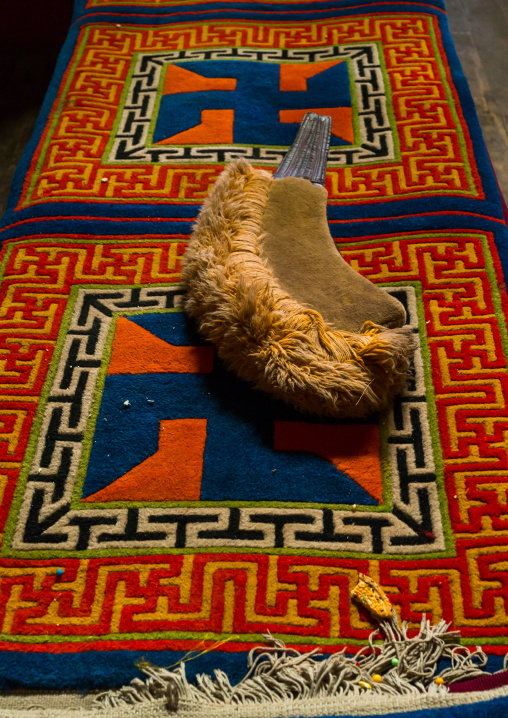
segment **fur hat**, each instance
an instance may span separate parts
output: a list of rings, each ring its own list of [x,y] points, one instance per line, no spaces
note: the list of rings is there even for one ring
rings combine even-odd
[[[197,320],[200,332],[216,346],[220,358],[244,380],[303,411],[334,417],[362,417],[384,407],[405,382],[414,345],[413,337],[407,328],[391,329],[366,321],[358,332],[343,331],[326,322],[318,311],[299,302],[282,288],[261,250],[264,211],[272,183],[285,180],[274,180],[268,172],[255,169],[241,158],[229,165],[216,182],[200,213],[183,260],[183,281],[188,293],[185,305],[186,311]]]

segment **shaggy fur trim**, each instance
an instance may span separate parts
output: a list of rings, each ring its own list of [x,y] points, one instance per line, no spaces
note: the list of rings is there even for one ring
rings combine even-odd
[[[228,166],[214,186],[200,214],[183,261],[183,280],[188,292],[185,308],[196,319],[201,333],[215,344],[221,359],[243,379],[254,383],[256,387],[304,411],[336,417],[362,417],[385,406],[391,397],[404,383],[409,367],[409,359],[414,349],[413,338],[407,329],[389,329],[366,322],[359,334],[335,330],[323,320],[321,314],[296,302],[282,289],[260,255],[259,237],[272,176],[241,159]]]

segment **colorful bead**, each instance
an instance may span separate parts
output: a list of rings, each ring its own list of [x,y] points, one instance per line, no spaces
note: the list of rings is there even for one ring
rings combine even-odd
[[[379,683],[383,681],[383,680],[382,676],[378,674],[374,674],[373,676],[372,674],[372,680],[377,683]]]
[[[364,688],[367,689],[372,689],[371,685],[367,682],[363,681],[359,681],[359,685]]]
[[[399,664],[399,660],[397,658],[393,658],[392,660],[391,658],[391,662],[392,666],[397,666]]]
[[[438,677],[435,679],[435,683],[439,685],[443,685],[444,683],[444,679],[442,677]]]
[[[56,570],[56,575],[59,579],[63,574],[64,573],[63,569],[60,568]]]

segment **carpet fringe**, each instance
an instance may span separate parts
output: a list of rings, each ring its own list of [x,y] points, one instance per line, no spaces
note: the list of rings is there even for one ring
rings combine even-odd
[[[449,630],[449,624],[442,620],[434,627],[424,615],[417,635],[409,637],[407,622],[400,627],[395,612],[391,618],[382,622],[383,641],[378,643],[382,631],[378,629],[371,633],[368,643],[354,655],[346,655],[345,649],[323,658],[318,647],[309,653],[301,653],[268,633],[263,637],[272,645],[256,647],[249,653],[247,673],[239,683],[233,686],[225,672],[219,669],[214,671],[214,676],[203,674],[197,675],[195,685],[187,680],[184,659],[173,670],[144,663],[137,665],[147,677],[146,681],[134,679],[129,686],[103,693],[96,698],[97,706],[106,709],[131,706],[163,701],[168,712],[176,712],[180,706],[235,705],[261,704],[317,698],[375,694],[397,696],[415,694],[448,692],[447,685],[486,674],[487,655],[478,647],[472,651],[458,643],[459,632]],[[448,659],[451,665],[436,675],[438,661]],[[375,682],[372,677],[377,674],[382,677],[382,682]],[[435,683],[438,676],[443,682]]]

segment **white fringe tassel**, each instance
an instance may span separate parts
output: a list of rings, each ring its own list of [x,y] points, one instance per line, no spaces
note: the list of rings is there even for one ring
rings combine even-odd
[[[176,712],[179,706],[236,705],[272,703],[313,698],[365,695],[365,692],[396,696],[411,694],[446,692],[448,684],[469,679],[486,673],[483,669],[487,662],[487,656],[478,646],[473,652],[456,642],[459,637],[458,631],[448,631],[449,625],[443,620],[434,626],[423,616],[418,635],[408,638],[406,622],[399,627],[395,612],[391,620],[383,621],[382,628],[385,635],[383,643],[374,643],[381,631],[377,630],[369,636],[369,645],[362,648],[353,656],[347,656],[344,650],[325,657],[319,656],[320,648],[305,654],[286,647],[284,643],[267,633],[264,637],[271,646],[254,648],[248,655],[248,671],[238,685],[232,686],[225,672],[219,669],[214,671],[214,678],[206,674],[196,675],[196,685],[187,681],[184,660],[173,671],[145,663],[138,666],[147,677],[146,682],[135,678],[129,686],[107,692],[97,697],[98,707],[107,708],[125,707],[156,702],[164,704],[167,710]],[[448,659],[452,665],[439,673],[444,683],[435,684],[437,665],[441,659]],[[382,675],[382,682],[376,683],[371,677],[376,674]],[[392,665],[392,659],[397,659],[397,665]]]

